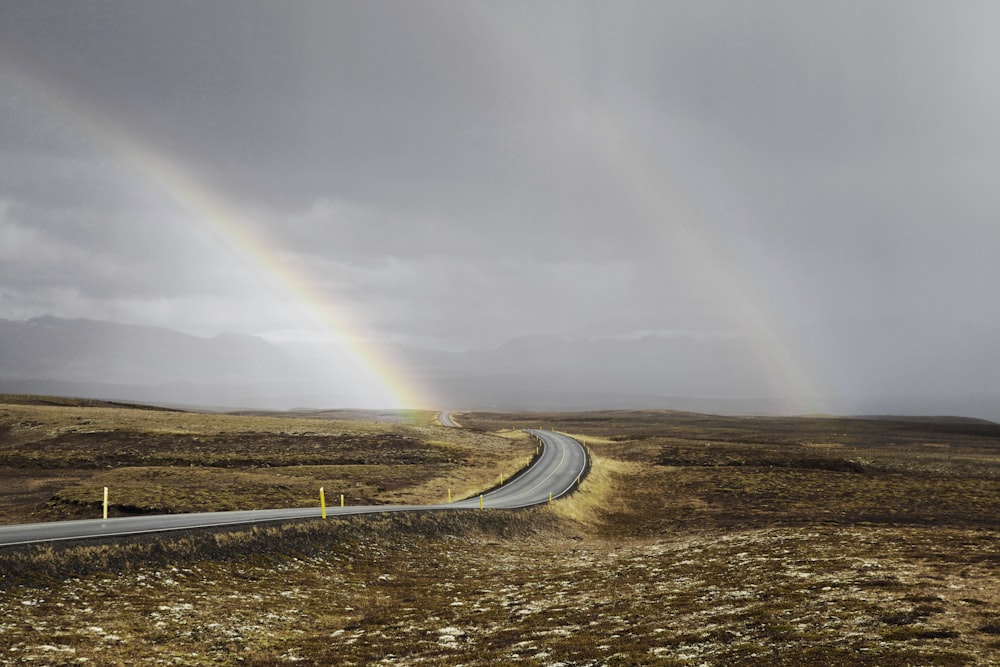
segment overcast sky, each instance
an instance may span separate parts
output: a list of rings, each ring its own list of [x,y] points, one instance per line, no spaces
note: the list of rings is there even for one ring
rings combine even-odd
[[[1000,395],[996,361],[1000,358],[1000,75],[1000,4],[993,2],[470,2],[129,2],[0,2],[0,318],[23,319],[47,313],[164,326],[204,335],[227,331],[266,334],[274,339],[317,335],[298,298],[306,291],[340,314],[345,336],[455,350],[492,346],[519,335],[729,337],[751,339],[765,360],[796,367],[822,393],[850,396],[883,392]]]

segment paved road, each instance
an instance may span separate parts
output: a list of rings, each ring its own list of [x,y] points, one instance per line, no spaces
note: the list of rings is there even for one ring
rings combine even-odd
[[[320,517],[320,507],[157,515],[0,526],[0,546],[130,535],[196,528],[216,527]],[[554,499],[571,492],[586,468],[586,452],[578,442],[567,436],[547,431],[531,430],[544,441],[541,455],[531,467],[503,486],[483,496],[483,506],[487,509],[515,509],[548,502],[550,492]],[[477,497],[436,505],[391,505],[327,507],[327,516],[412,511],[435,511],[461,509],[478,509],[480,501]]]
[[[457,428],[458,426],[451,418],[451,411],[443,411],[438,414],[438,420],[441,425],[446,427]]]

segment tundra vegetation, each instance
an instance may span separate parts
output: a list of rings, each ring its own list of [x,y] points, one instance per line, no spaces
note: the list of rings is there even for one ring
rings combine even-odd
[[[473,494],[521,465],[533,446],[517,429],[541,426],[577,435],[592,449],[593,470],[578,492],[549,506],[514,512],[488,510],[306,521],[221,532],[195,531],[169,536],[0,550],[0,647],[3,664],[118,664],[723,665],[990,665],[1000,661],[1000,425],[963,419],[717,417],[664,411],[561,414],[461,413],[462,430],[435,426],[432,412],[377,422],[358,414],[221,415],[146,409],[107,404],[7,396],[0,405],[0,521],[11,522],[93,516],[100,511],[100,488],[110,486],[114,513],[163,512],[311,504],[320,485],[354,503],[435,502],[448,492]]]

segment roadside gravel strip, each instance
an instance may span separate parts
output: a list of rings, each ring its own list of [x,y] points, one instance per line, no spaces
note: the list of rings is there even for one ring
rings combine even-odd
[[[468,509],[479,509],[481,501],[483,509],[516,509],[542,504],[572,492],[587,469],[587,455],[580,443],[566,435],[542,430],[527,431],[540,438],[543,444],[541,454],[532,465],[506,484],[483,495],[450,503],[430,505],[376,505],[327,508],[327,516],[400,512],[415,512]],[[220,527],[321,517],[320,507],[160,515],[53,522],[0,526],[0,547],[60,541],[114,537],[199,528]]]

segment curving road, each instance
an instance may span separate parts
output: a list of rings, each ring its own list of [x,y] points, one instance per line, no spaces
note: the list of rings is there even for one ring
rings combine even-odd
[[[87,539],[199,528],[228,526],[321,517],[320,507],[155,515],[0,526],[0,547],[69,540]],[[554,499],[573,491],[578,480],[586,471],[587,455],[580,443],[565,435],[548,431],[529,430],[544,442],[541,454],[531,466],[506,484],[482,496],[483,507],[489,509],[517,509],[548,502],[550,492]],[[376,505],[327,508],[327,516],[415,511],[433,511],[480,508],[480,496],[448,503],[433,505]]]
[[[437,418],[439,423],[443,426],[447,427],[456,428],[459,426],[452,420],[450,411],[443,411],[439,413]]]

